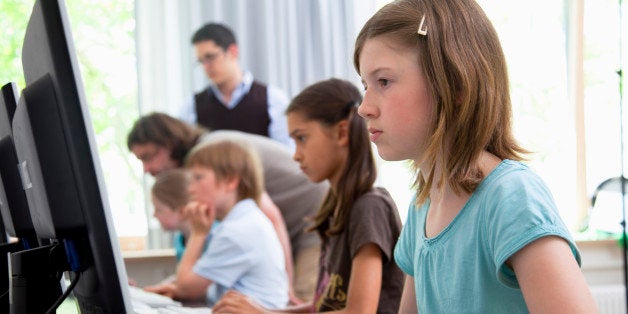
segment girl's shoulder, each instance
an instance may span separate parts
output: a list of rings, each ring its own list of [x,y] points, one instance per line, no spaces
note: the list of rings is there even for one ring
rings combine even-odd
[[[355,205],[362,205],[365,203],[377,202],[387,204],[394,207],[396,210],[396,206],[392,197],[387,189],[383,187],[374,187],[364,194],[358,197],[355,202]]]
[[[353,204],[351,211],[352,216],[357,214],[362,216],[381,217],[393,215],[398,215],[398,210],[395,202],[387,189],[380,187],[373,187],[371,190],[357,198]]]
[[[508,215],[512,215],[516,212],[525,211],[546,211],[548,208],[555,212],[556,208],[551,191],[543,179],[524,163],[510,160],[505,160],[484,179],[474,193],[470,201],[468,206],[475,206],[483,208],[484,214],[488,217],[497,217],[503,214]]]
[[[483,181],[480,185],[484,190],[495,192],[495,190],[508,190],[535,189],[540,189],[544,190],[547,188],[543,179],[529,167],[529,166],[522,162],[510,160],[503,160]]]

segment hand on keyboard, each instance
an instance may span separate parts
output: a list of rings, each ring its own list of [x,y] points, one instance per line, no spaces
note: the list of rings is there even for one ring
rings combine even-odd
[[[170,298],[165,296],[143,290],[142,288],[134,286],[129,286],[130,295],[132,300],[134,304],[139,303],[144,304],[151,308],[165,307],[170,306],[181,306],[181,303]]]
[[[141,288],[130,285],[129,289],[133,308],[136,314],[173,314],[178,313],[207,314],[211,314],[212,312],[211,308],[205,307],[183,307],[180,302],[173,300],[169,297],[146,291]]]

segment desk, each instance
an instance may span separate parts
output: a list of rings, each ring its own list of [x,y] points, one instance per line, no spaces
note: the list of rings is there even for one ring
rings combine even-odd
[[[167,277],[174,274],[176,269],[176,261],[174,249],[163,249],[159,250],[127,251],[123,251],[122,254],[128,277],[135,281],[136,285],[143,286],[155,284]]]

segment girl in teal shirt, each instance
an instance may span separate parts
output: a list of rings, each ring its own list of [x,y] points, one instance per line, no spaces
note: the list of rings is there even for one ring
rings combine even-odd
[[[521,162],[526,151],[516,143],[511,131],[511,106],[506,63],[497,34],[479,5],[472,0],[397,0],[385,6],[368,20],[357,37],[354,54],[354,64],[362,79],[366,91],[358,112],[366,119],[371,141],[376,144],[380,156],[386,160],[411,160],[416,174],[416,197],[395,250],[395,259],[407,276],[399,312],[442,313],[518,313],[522,312],[567,313],[595,313],[597,309],[579,266],[580,258],[575,245],[558,214],[550,193],[544,183]]]

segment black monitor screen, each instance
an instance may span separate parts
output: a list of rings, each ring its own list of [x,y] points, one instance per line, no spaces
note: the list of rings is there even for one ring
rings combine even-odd
[[[63,0],[36,0],[27,26],[22,53],[22,62],[26,83],[13,118],[12,127],[18,159],[18,167],[37,235],[41,238],[55,239],[64,245],[71,269],[80,276],[72,290],[82,312],[94,312],[117,313],[132,312],[127,285],[127,278],[113,225],[91,121],[74,49],[66,8]]]
[[[2,96],[0,99],[0,212],[5,230],[8,235],[16,238],[20,238],[24,240],[27,248],[36,245],[36,240],[35,232],[29,211],[26,196],[22,187],[17,165],[17,158],[13,141],[11,126],[11,122],[16,109],[17,101],[17,86],[13,83],[8,83],[1,88]]]
[[[0,101],[0,212],[1,216],[0,229],[1,234],[0,245],[0,289],[0,312],[9,312],[9,286],[10,288],[8,254],[35,247],[39,245],[31,218],[25,193],[22,187],[17,165],[17,157],[13,140],[11,126],[11,121],[16,109],[17,89],[15,83],[8,83],[2,87]]]

